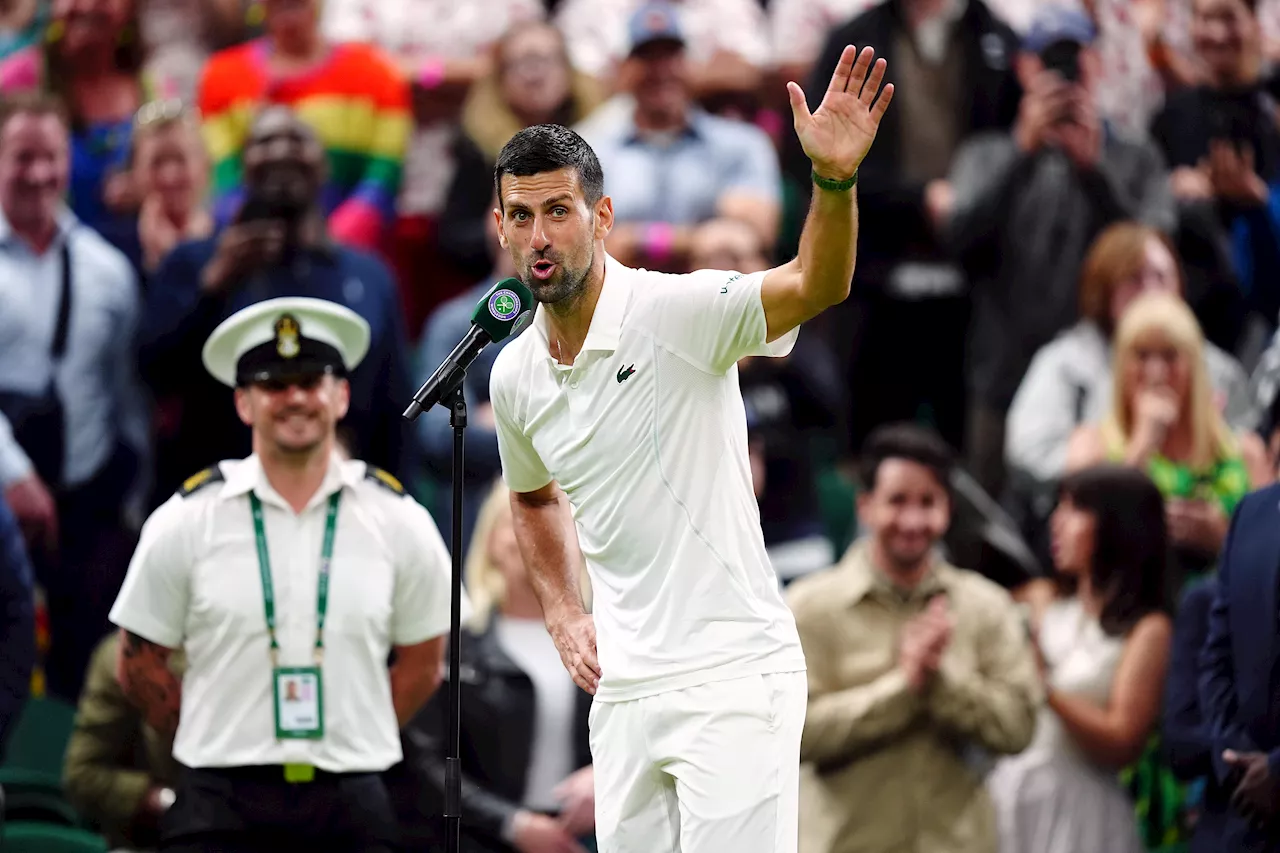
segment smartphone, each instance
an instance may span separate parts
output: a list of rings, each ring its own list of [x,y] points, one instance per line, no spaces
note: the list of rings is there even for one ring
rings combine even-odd
[[[242,223],[271,220],[281,220],[290,218],[290,214],[282,209],[281,206],[260,197],[251,196],[246,198],[236,218],[237,222]]]
[[[1055,42],[1049,45],[1039,54],[1045,69],[1056,73],[1068,83],[1077,83],[1080,78],[1080,60],[1081,46],[1073,41],[1064,40]]]

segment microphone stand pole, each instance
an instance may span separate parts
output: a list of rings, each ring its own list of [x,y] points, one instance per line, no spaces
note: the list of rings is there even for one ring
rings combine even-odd
[[[441,400],[448,400],[453,431],[452,486],[452,533],[451,537],[452,575],[451,627],[449,640],[447,739],[448,747],[445,770],[445,793],[446,853],[460,853],[461,798],[460,733],[461,703],[460,688],[461,604],[463,560],[462,545],[463,513],[464,437],[467,421],[467,406],[463,389],[463,373],[459,371],[452,391],[442,395]]]

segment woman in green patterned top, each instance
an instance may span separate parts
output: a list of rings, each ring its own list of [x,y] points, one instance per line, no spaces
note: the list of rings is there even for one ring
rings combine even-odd
[[[1069,442],[1067,467],[1070,472],[1106,460],[1143,468],[1164,495],[1170,535],[1175,547],[1166,599],[1171,613],[1185,584],[1212,569],[1236,505],[1249,490],[1271,481],[1264,445],[1255,433],[1233,434],[1214,402],[1203,358],[1204,338],[1195,316],[1181,299],[1160,292],[1142,295],[1126,309],[1116,330],[1113,360],[1113,397],[1110,411],[1101,423],[1080,427]],[[1154,734],[1143,758],[1122,774],[1134,795],[1139,825],[1149,850],[1171,853],[1187,849],[1195,798],[1188,799],[1188,786],[1175,778],[1160,754],[1158,734]]]

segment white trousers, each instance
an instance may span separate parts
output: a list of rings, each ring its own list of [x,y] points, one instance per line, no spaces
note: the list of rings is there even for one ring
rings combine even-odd
[[[593,704],[590,713],[590,737],[595,779],[596,836],[600,853],[797,853],[799,750],[807,703],[807,684],[805,672],[756,675],[714,682],[631,701]]]

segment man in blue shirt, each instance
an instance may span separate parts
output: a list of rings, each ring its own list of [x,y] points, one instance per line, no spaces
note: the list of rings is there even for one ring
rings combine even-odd
[[[213,238],[179,245],[164,262],[149,288],[142,323],[141,355],[143,375],[159,398],[179,410],[177,428],[159,438],[155,504],[167,497],[187,476],[221,460],[249,455],[249,431],[236,419],[228,390],[207,377],[201,366],[201,344],[221,321],[248,305],[275,297],[304,296],[328,300],[351,308],[371,325],[371,353],[351,376],[351,409],[339,429],[353,456],[403,477],[407,473],[408,425],[400,416],[412,393],[398,291],[386,264],[371,254],[334,243],[327,234],[318,199],[324,176],[325,153],[311,129],[285,107],[268,107],[256,118],[243,154],[244,176],[248,198],[237,220]]]

